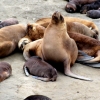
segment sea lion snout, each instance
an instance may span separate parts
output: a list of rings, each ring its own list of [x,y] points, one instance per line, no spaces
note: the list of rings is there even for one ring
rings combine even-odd
[[[60,12],[56,11],[52,16],[52,21],[53,19],[54,23],[64,22],[64,19]]]

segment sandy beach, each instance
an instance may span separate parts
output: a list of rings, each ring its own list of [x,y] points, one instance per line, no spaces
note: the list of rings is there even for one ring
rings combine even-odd
[[[0,100],[22,100],[26,98],[27,96],[32,95],[38,94],[47,96],[53,100],[100,100],[100,68],[91,68],[91,67],[76,63],[74,65],[71,69],[73,73],[87,77],[92,79],[94,81],[85,81],[72,78],[69,77],[64,75],[63,73],[58,72],[58,76],[57,81],[53,82],[45,82],[38,80],[34,79],[32,76],[26,77],[23,71],[23,65],[25,61],[23,57],[22,52],[18,51],[9,56],[1,59],[0,57],[0,61],[5,61],[11,64],[12,68],[12,76],[4,81],[0,83]],[[62,15],[66,16],[77,17],[93,21],[98,27],[100,31],[100,19],[92,19],[86,16],[85,14],[75,13],[74,14],[68,13],[64,10],[64,8],[67,2],[66,0],[1,0],[0,3],[0,19],[1,21],[12,17],[18,19],[19,23],[25,24],[30,23],[34,23],[37,19],[45,17],[51,17],[54,12],[57,11],[61,12],[63,14]]]

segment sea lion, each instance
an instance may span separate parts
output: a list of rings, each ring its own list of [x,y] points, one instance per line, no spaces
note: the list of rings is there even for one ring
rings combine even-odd
[[[83,5],[91,3],[96,1],[98,0],[68,0],[70,1],[66,4],[65,9],[67,12],[72,13],[76,12],[80,12],[80,10]]]
[[[19,40],[26,35],[26,27],[24,25],[20,24],[15,24],[17,25],[13,25],[5,27],[0,29],[0,58],[3,57],[7,56],[13,52],[16,48],[18,45]]]
[[[32,95],[30,96],[29,96],[23,100],[52,100],[46,96],[42,95]]]
[[[99,9],[100,5],[100,0],[98,0],[89,4],[85,4],[84,7],[83,5],[80,11],[80,13],[84,14],[88,12],[87,11],[91,10],[95,10]]]
[[[12,72],[12,69],[10,64],[6,62],[0,62],[0,82],[1,82],[7,78],[11,76]]]
[[[13,18],[8,18],[10,19],[7,19],[3,21],[0,22],[0,28],[4,28],[3,27],[12,25],[17,24],[19,23],[17,19]]]
[[[40,80],[48,82],[49,81],[56,81],[57,77],[57,72],[55,68],[54,68],[49,64],[43,60],[39,57],[37,56],[32,56],[34,57],[30,57],[30,59],[26,61],[23,67],[24,71],[27,77],[28,75],[29,77],[29,74],[33,75],[35,78]]]
[[[76,78],[86,80],[90,80],[90,79],[82,77],[83,76],[78,76],[72,73],[70,69],[70,68],[75,62],[77,58],[78,54],[78,49],[75,42],[72,38],[70,38],[67,32],[66,25],[67,25],[65,19],[64,21],[64,17],[58,12],[55,12],[52,16],[51,22],[50,23],[45,30],[43,40],[42,47],[42,51],[43,59],[48,62],[54,62],[59,63],[59,62],[63,64],[64,68],[64,71],[65,75]],[[52,38],[52,42],[51,40]]]
[[[87,11],[86,15],[91,18],[95,19],[100,18],[100,9],[96,10],[91,10]]]
[[[83,51],[87,54],[91,56],[94,56],[95,58],[89,61],[86,62],[100,62],[100,41],[97,40],[90,37],[86,36],[82,34],[74,33],[76,32],[72,33],[70,31],[69,36],[74,39],[78,47],[78,49]],[[85,41],[84,42],[84,40],[85,40]]]
[[[84,19],[81,19],[81,18],[76,18],[76,17],[64,17],[65,20],[68,26],[67,27],[70,26],[72,22],[78,22],[87,26],[88,27],[91,28],[91,30],[93,30],[95,32],[95,36],[96,34],[99,34],[99,30],[98,30],[98,27],[92,21],[89,21]],[[47,27],[51,20],[51,18],[42,18],[36,21],[35,23],[40,24],[41,26]],[[73,25],[73,27],[76,27]],[[66,28],[69,29],[69,28]],[[74,29],[75,29],[75,28]]]

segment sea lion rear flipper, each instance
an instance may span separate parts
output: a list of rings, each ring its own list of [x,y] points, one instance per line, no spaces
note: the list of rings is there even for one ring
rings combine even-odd
[[[29,76],[29,73],[25,65],[23,68],[26,76]]]
[[[66,74],[67,76],[78,79],[88,81],[93,81],[91,79],[81,76],[74,74],[70,71],[67,73]]]
[[[42,81],[46,81],[45,82],[49,81],[49,78],[45,78],[36,76],[31,76],[34,78]]]
[[[80,62],[87,61],[94,59],[94,57],[88,55],[84,52],[80,50],[78,50],[78,57],[76,61],[76,62]]]

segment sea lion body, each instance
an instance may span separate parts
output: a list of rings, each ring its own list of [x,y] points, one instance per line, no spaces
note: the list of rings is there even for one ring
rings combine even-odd
[[[8,18],[10,19],[7,19],[3,21],[0,22],[0,28],[4,28],[3,27],[12,25],[17,24],[19,23],[17,19],[13,18]]]
[[[80,79],[86,80],[90,80],[90,79],[79,76],[78,76],[74,74],[70,71],[70,67],[74,64],[77,58],[78,54],[78,49],[74,40],[70,38],[68,34],[67,35],[66,23],[63,16],[58,12],[55,12],[52,16],[51,22],[46,29],[44,33],[43,41],[42,46],[43,59],[46,61],[57,62],[57,63],[59,62],[63,63],[64,67],[64,71],[65,75],[69,75],[68,76]],[[51,40],[52,38],[52,42]]]
[[[39,57],[35,57],[37,56],[33,57],[35,56],[31,57],[30,58],[28,61],[26,61],[23,67],[25,71],[25,68],[30,72],[28,73],[34,76],[35,76],[36,79],[39,79],[43,81],[56,81],[57,77],[57,73],[56,69],[51,66],[51,65],[44,61]]]
[[[24,25],[20,24],[15,24],[17,25],[13,25],[5,27],[0,29],[0,57],[4,57],[7,56],[13,52],[16,48],[20,39],[26,35],[26,27]]]
[[[12,72],[12,69],[10,64],[5,62],[0,62],[0,82],[1,82],[7,78],[11,76]]]

